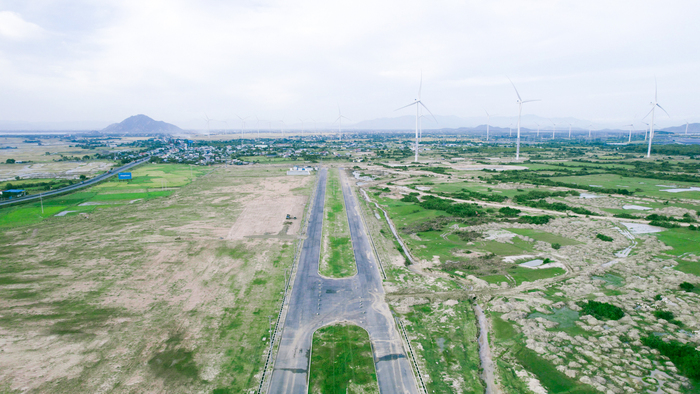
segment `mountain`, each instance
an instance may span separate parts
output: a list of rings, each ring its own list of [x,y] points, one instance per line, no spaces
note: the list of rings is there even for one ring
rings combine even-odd
[[[183,131],[179,127],[162,121],[157,121],[145,115],[139,114],[128,118],[119,123],[113,124],[101,130],[102,133],[109,134],[152,134],[173,133]]]
[[[686,131],[686,124],[682,124],[684,125],[663,128],[662,130],[671,132],[675,133],[684,134]],[[688,133],[696,133],[700,132],[700,123],[689,123],[691,124],[687,124],[687,129]]]

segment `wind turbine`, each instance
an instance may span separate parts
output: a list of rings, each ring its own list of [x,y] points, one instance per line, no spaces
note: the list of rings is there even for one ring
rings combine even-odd
[[[670,117],[670,115],[658,104],[657,91],[657,85],[655,79],[655,92],[654,101],[651,103],[652,107],[649,113],[645,117],[651,114],[650,132],[649,136],[648,147],[647,158],[650,158],[651,147],[654,134],[654,126],[655,108],[658,107],[665,113]]]
[[[555,137],[556,123],[550,119],[550,120],[553,124],[553,130],[552,139],[554,140]]]
[[[571,139],[572,124],[568,122],[567,122],[569,125],[570,126],[569,129],[568,139]]]
[[[509,138],[512,137],[512,124],[513,123],[509,124]]]
[[[342,141],[342,127],[341,129],[342,123],[342,119],[350,120],[348,118],[342,115],[341,111],[339,106],[338,105],[339,114],[338,118],[332,123],[338,122],[339,124],[339,141]]]
[[[415,105],[416,107],[416,133],[415,138],[416,136],[415,143],[415,162],[419,161],[418,160],[418,156],[419,134],[419,130],[420,108],[421,106],[427,110],[437,123],[437,120],[429,109],[424,105],[420,99],[420,95],[422,87],[422,73],[421,75],[421,80],[419,88],[419,98],[412,103],[399,108],[394,111],[396,111]]]
[[[685,135],[688,135],[688,129],[689,123],[687,120],[686,125]]]
[[[490,118],[490,114],[484,109],[487,115],[487,122],[486,127],[487,125],[486,134],[486,140],[488,143],[489,137],[489,128]]]
[[[516,154],[516,161],[519,160],[520,142],[520,128],[521,120],[522,104],[530,102],[539,101],[539,99],[527,100],[522,100],[515,86],[511,81],[512,86],[513,86],[515,91],[518,98],[517,102],[519,107],[519,110],[517,126],[517,131]]]
[[[299,119],[301,123],[301,138],[303,141],[304,131],[304,121],[303,119]]]
[[[588,139],[590,140],[591,138],[592,124],[590,124],[589,127],[589,132]]]
[[[283,140],[285,137],[284,132],[284,128],[286,125],[284,121],[283,120],[279,120],[280,123],[281,121],[282,126],[280,130],[281,130],[282,138]]]
[[[644,140],[646,143],[647,139],[647,135],[648,131],[649,123],[643,122],[646,126],[645,127],[644,134],[645,132],[644,136]]]
[[[540,136],[540,127],[539,123],[536,122],[535,124],[537,125],[537,138],[541,137]]]
[[[258,117],[256,116],[255,115],[256,120],[257,136],[257,140],[260,140],[260,132],[259,121],[260,121]]]
[[[210,134],[210,123],[211,119],[208,117],[206,113],[205,114],[205,119],[207,126],[207,136],[211,135]]]
[[[628,124],[630,125],[626,125],[630,127],[629,137],[628,139],[628,143],[631,143],[631,139],[633,130],[634,124]]]
[[[245,119],[247,119],[250,117],[245,117],[245,118],[238,116],[240,115],[235,115],[240,119],[241,123],[241,141],[243,140],[244,136],[245,123]]]

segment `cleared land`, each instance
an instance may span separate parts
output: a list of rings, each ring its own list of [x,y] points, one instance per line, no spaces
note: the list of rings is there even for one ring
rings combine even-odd
[[[319,268],[320,275],[337,278],[348,277],[356,274],[357,270],[354,258],[344,200],[339,177],[338,169],[329,169],[326,191],[326,199],[324,207],[324,217],[321,256]]]
[[[0,328],[4,346],[0,356],[0,385],[5,391],[42,392],[196,392],[239,393],[256,389],[268,344],[268,316],[274,316],[279,309],[285,269],[291,268],[294,240],[288,235],[276,235],[286,226],[284,214],[269,222],[263,231],[272,236],[229,239],[227,235],[239,228],[254,228],[255,221],[241,213],[262,203],[272,210],[279,205],[301,213],[308,198],[310,179],[285,176],[283,167],[220,167],[188,184],[189,168],[168,165],[139,168],[148,183],[105,185],[80,193],[70,204],[87,197],[143,193],[162,178],[179,187],[167,191],[168,195],[128,203],[127,197],[116,199],[125,203],[97,207],[85,215],[48,217],[42,222],[27,222],[2,229],[0,255]],[[1,217],[18,212],[2,210]],[[55,207],[66,206],[66,197]],[[286,234],[297,235],[290,226]]]
[[[309,385],[309,393],[317,394],[335,393],[339,394],[352,393],[379,393],[371,345],[366,331],[358,326],[350,325],[334,325],[319,329],[314,333],[311,360],[311,371]]]

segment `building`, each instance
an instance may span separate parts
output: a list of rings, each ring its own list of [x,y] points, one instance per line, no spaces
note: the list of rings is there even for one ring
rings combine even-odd
[[[9,190],[0,191],[0,198],[5,199],[10,199],[25,196],[26,194],[25,190],[21,189],[7,189]]]

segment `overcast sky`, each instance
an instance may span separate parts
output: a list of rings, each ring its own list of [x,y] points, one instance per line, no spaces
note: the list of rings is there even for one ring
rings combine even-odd
[[[699,121],[700,63],[700,2],[696,1],[335,1],[322,0],[266,1],[214,1],[140,0],[60,1],[0,1],[0,120],[41,122],[88,121],[116,122],[140,112],[159,120],[189,125],[205,117],[229,120],[229,127],[240,127],[236,115],[296,123],[301,118],[330,122],[337,118],[338,107],[353,121],[412,114],[411,110],[393,111],[416,98],[422,70],[423,80],[422,99],[434,114],[467,117],[482,116],[485,110],[503,116],[517,115],[516,96],[506,77],[511,77],[524,99],[543,99],[525,106],[523,113],[549,117],[571,117],[624,125],[645,115],[654,94],[654,76],[658,81],[658,101],[671,115],[670,124]]]

